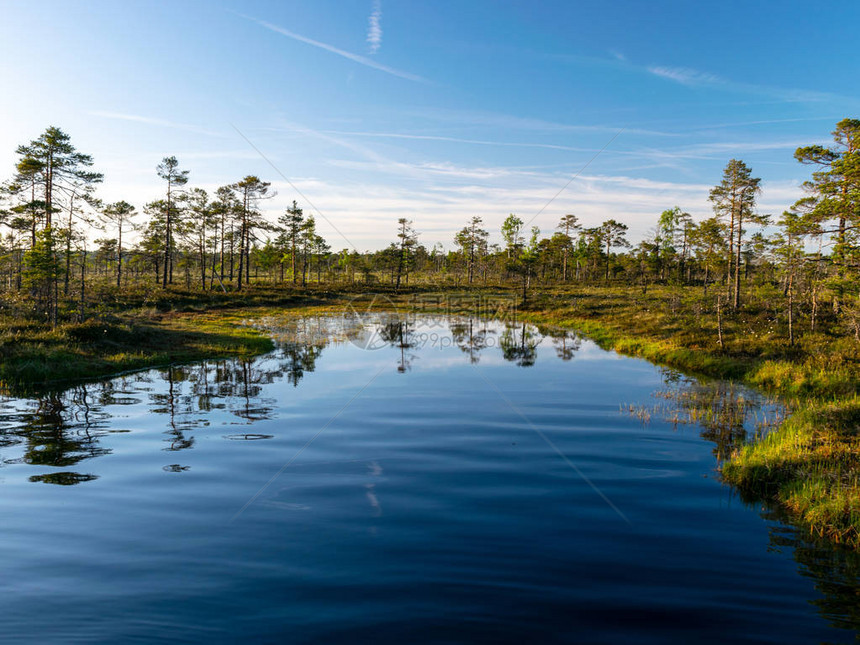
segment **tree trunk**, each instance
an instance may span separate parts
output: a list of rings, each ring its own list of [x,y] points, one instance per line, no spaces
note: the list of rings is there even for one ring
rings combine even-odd
[[[788,327],[789,345],[794,346],[793,321],[793,278],[794,276],[792,271],[789,275],[788,286]]]
[[[741,245],[743,231],[742,226],[742,214],[739,212],[737,223],[737,243],[735,251],[736,253],[734,276],[733,309],[737,310],[739,306],[740,280]]]
[[[246,256],[245,260],[246,268],[246,286],[250,287],[250,251],[251,241],[250,228],[246,222],[246,237],[245,250]]]
[[[70,285],[71,261],[71,253],[72,231],[73,220],[74,198],[74,193],[70,199],[68,225],[65,255],[65,265],[66,263],[64,279],[64,296],[68,296]]]
[[[200,259],[201,281],[201,287],[204,292],[206,289],[206,270],[205,247],[205,238],[201,238],[199,252]]]
[[[85,293],[86,289],[85,286],[86,252],[86,248],[82,249],[81,262],[80,289],[79,322],[84,322],[85,316]]]
[[[122,221],[120,218],[118,229],[117,258],[117,268],[116,283],[117,289],[121,289],[122,258]]]
[[[723,341],[722,324],[722,299],[719,294],[717,297],[717,312],[718,334],[718,346],[722,349],[724,345]]]
[[[237,283],[237,290],[241,290],[242,288],[245,253],[244,254],[245,228],[245,218],[243,214],[242,222],[239,233],[240,237],[239,250],[238,248],[239,259]]]
[[[168,277],[170,261],[171,245],[171,228],[172,224],[171,215],[171,190],[169,180],[168,183],[166,217],[165,247],[163,267],[164,271],[162,283],[162,288],[166,289],[168,282]],[[172,272],[171,274],[171,283],[172,281]]]

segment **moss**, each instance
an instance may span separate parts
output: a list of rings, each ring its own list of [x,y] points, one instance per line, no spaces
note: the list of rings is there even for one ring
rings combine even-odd
[[[854,547],[860,547],[860,450],[860,398],[855,397],[830,403],[810,404],[787,420],[778,430],[760,441],[743,446],[722,469],[726,480],[754,496],[778,502],[791,511],[804,525],[817,534]]]
[[[860,405],[856,394],[860,386],[860,344],[829,330],[822,319],[818,332],[803,334],[795,344],[789,344],[765,293],[749,295],[749,302],[737,312],[725,312],[720,345],[712,299],[698,288],[658,287],[646,291],[629,287],[580,288],[563,286],[533,293],[519,316],[534,323],[577,329],[602,346],[691,373],[739,381],[794,400],[795,414],[764,439],[741,447],[723,466],[724,479],[736,486],[746,499],[764,499],[779,505],[815,533],[860,549],[860,490],[858,484]],[[243,323],[247,318],[289,312],[298,315],[325,313],[354,299],[369,288],[358,286],[339,292],[323,289],[255,288],[239,293],[202,293],[172,289],[118,294],[108,289],[97,296],[98,314],[91,322],[48,330],[33,322],[11,317],[0,321],[0,379],[16,389],[58,387],[73,380],[104,377],[121,371],[214,357],[253,355],[271,350],[271,341]],[[365,295],[367,304],[411,308],[410,296],[375,284]],[[449,295],[510,295],[516,292],[495,288],[448,291]],[[374,299],[372,292],[387,291],[386,299]],[[424,303],[421,310],[432,313],[433,307]],[[423,285],[410,292],[433,290]]]
[[[81,324],[66,324],[54,330],[18,336],[14,342],[0,342],[0,379],[7,390],[17,393],[31,393],[59,387],[72,382],[103,377],[129,370],[214,357],[247,356],[266,352],[273,348],[272,341],[255,330],[242,326],[231,320],[217,321],[210,320],[203,324],[191,317],[155,317],[145,321],[92,321]]]
[[[773,333],[738,338],[743,329],[756,329],[762,325],[750,323],[751,312],[729,319],[724,330],[725,347],[719,347],[715,328],[709,324],[679,323],[666,304],[665,289],[646,297],[627,289],[627,299],[618,299],[620,289],[604,294],[590,289],[580,295],[576,305],[552,306],[524,313],[528,320],[579,329],[603,347],[696,374],[736,380],[794,401],[795,413],[766,438],[742,446],[721,466],[724,479],[738,488],[747,500],[763,500],[780,505],[790,516],[813,533],[854,548],[860,548],[860,442],[860,410],[857,344],[821,333],[804,337],[795,346]]]

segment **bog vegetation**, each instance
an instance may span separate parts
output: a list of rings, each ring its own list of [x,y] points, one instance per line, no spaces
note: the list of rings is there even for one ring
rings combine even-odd
[[[752,494],[777,499],[819,532],[851,544],[860,544],[860,447],[857,393],[860,354],[860,119],[844,119],[835,125],[832,144],[800,147],[793,156],[809,170],[804,197],[780,213],[763,213],[756,207],[762,179],[742,160],[730,159],[709,194],[714,214],[697,222],[679,204],[655,214],[652,233],[634,245],[628,238],[626,224],[610,216],[598,226],[584,226],[574,213],[562,215],[555,230],[543,232],[513,213],[505,219],[496,237],[478,216],[465,222],[448,249],[424,246],[413,222],[405,218],[391,223],[391,245],[377,251],[336,250],[319,234],[314,217],[292,200],[275,222],[262,216],[262,203],[275,197],[269,182],[249,175],[210,194],[193,184],[194,177],[174,156],[164,158],[152,171],[163,187],[147,204],[103,203],[96,192],[103,179],[92,157],[76,150],[68,134],[53,126],[17,150],[17,162],[0,191],[0,302],[2,309],[0,348],[5,363],[24,373],[37,363],[44,372],[53,345],[74,363],[70,347],[99,319],[168,302],[271,303],[278,295],[384,289],[394,293],[422,288],[515,289],[534,319],[577,326],[611,346],[685,369],[740,379],[785,395],[804,397],[803,409],[766,440],[740,448],[724,468],[725,476]],[[139,333],[123,320],[129,340]]]
[[[499,243],[495,243],[481,218],[473,216],[453,238],[451,250],[423,246],[412,222],[404,218],[392,223],[392,243],[386,248],[368,253],[346,248],[336,253],[317,231],[316,221],[293,200],[276,222],[264,218],[260,203],[274,197],[270,183],[249,175],[210,194],[192,185],[190,172],[174,157],[166,157],[153,170],[162,183],[162,192],[146,204],[102,203],[95,191],[103,179],[90,156],[77,151],[66,133],[53,126],[31,142],[18,147],[15,171],[3,186],[0,222],[4,228],[0,273],[5,304],[17,314],[55,324],[62,319],[85,319],[89,290],[113,286],[118,293],[175,286],[189,290],[231,292],[265,284],[390,285],[397,289],[414,284],[459,285],[517,284],[525,300],[533,287],[560,283],[586,285],[636,285],[645,293],[651,285],[697,286],[702,292],[701,305],[717,320],[734,315],[764,293],[776,317],[773,322],[791,345],[802,335],[826,329],[833,334],[847,333],[860,340],[858,225],[860,221],[860,121],[848,118],[835,125],[833,145],[799,147],[794,158],[811,169],[806,196],[777,215],[760,213],[756,206],[761,181],[743,161],[731,159],[710,194],[713,216],[697,222],[678,205],[656,214],[652,234],[634,246],[627,238],[627,225],[611,217],[598,226],[584,227],[573,213],[562,216],[556,230],[545,234],[513,213],[502,224]]]

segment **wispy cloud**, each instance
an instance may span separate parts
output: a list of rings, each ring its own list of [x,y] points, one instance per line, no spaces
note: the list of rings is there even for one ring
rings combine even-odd
[[[749,83],[737,82],[726,79],[714,74],[685,67],[661,66],[649,66],[644,69],[651,74],[690,87],[710,87],[731,92],[762,95],[775,98],[782,102],[792,103],[796,102],[813,103],[837,100],[848,100],[856,102],[856,98],[842,96],[832,93],[790,88],[785,88]]]
[[[647,71],[654,75],[680,83],[688,86],[707,85],[722,84],[725,82],[716,75],[684,67],[651,66],[647,68]]]
[[[596,152],[596,149],[552,144],[525,142],[509,142],[463,138],[435,135],[425,135],[401,133],[370,132],[327,130],[326,133],[339,135],[372,138],[381,138],[411,140],[420,140],[459,143],[473,145],[508,147],[527,148],[535,148],[577,152]]]
[[[366,40],[369,46],[369,50],[371,54],[375,54],[380,48],[382,40],[382,34],[381,21],[382,13],[381,0],[374,0],[373,6],[373,10],[369,18],[367,36]]]
[[[778,124],[817,121],[831,121],[835,123],[839,120],[839,116],[832,115],[828,116],[793,118],[771,119],[748,121],[701,125],[689,128],[692,130],[706,130],[722,128]]]
[[[109,119],[141,123],[156,126],[183,130],[199,134],[204,134],[210,136],[224,136],[226,134],[206,129],[195,125],[175,122],[163,119],[140,115],[98,110],[87,112],[89,115]]]
[[[819,142],[818,140],[794,139],[796,140],[782,140],[762,141],[746,140],[698,143],[679,147],[663,148],[641,147],[632,149],[628,153],[630,157],[639,157],[649,161],[649,165],[625,168],[629,170],[658,166],[675,168],[683,171],[689,161],[700,160],[719,160],[734,156],[748,155],[778,150],[792,151],[800,146]],[[790,152],[784,158],[791,159]],[[827,143],[822,138],[820,142]]]
[[[623,128],[626,135],[633,134],[640,135],[673,137],[678,135],[674,133],[631,127],[624,127],[623,123],[616,125],[591,125],[558,123],[536,118],[522,117],[486,111],[437,109],[411,110],[405,113],[416,117],[461,125],[469,125],[498,128],[507,131],[514,129],[541,132],[602,133],[616,133]]]
[[[362,157],[374,163],[385,165],[395,163],[371,149],[353,142],[348,141],[332,135],[334,133],[317,130],[303,125],[288,121],[282,120],[279,127],[273,129],[274,132],[283,131],[292,132],[301,135],[319,139],[339,147],[345,148]]]
[[[429,81],[421,76],[387,66],[368,58],[301,35],[274,24],[251,17],[242,15],[241,17],[254,22],[265,28],[297,41],[319,48],[347,59],[364,66],[407,80],[415,82],[428,83]]]

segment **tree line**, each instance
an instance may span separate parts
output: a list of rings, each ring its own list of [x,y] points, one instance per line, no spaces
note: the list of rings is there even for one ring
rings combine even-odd
[[[743,160],[731,159],[709,195],[714,215],[698,221],[677,205],[655,215],[654,229],[635,246],[627,239],[628,225],[609,217],[598,226],[585,227],[575,214],[565,214],[548,236],[513,213],[501,224],[501,243],[493,243],[481,217],[471,217],[454,236],[452,248],[423,246],[412,221],[401,217],[392,228],[392,243],[384,249],[363,253],[345,248],[337,253],[317,231],[316,222],[294,201],[273,223],[261,213],[261,203],[275,196],[269,183],[251,174],[210,194],[201,188],[189,187],[190,174],[174,156],[166,157],[154,169],[163,186],[161,196],[143,205],[141,211],[126,201],[105,204],[95,193],[104,176],[93,170],[93,158],[76,150],[68,134],[53,126],[28,144],[19,146],[13,176],[0,188],[0,223],[6,230],[0,242],[0,285],[6,299],[27,300],[33,314],[56,324],[58,317],[83,316],[86,286],[112,284],[118,292],[143,287],[236,291],[263,284],[391,285],[395,290],[417,283],[465,285],[518,285],[525,300],[534,284],[635,285],[646,292],[650,285],[696,286],[713,301],[717,316],[742,309],[746,291],[769,284],[785,302],[790,341],[794,342],[799,314],[814,332],[826,308],[860,340],[860,309],[858,287],[860,204],[860,119],[845,119],[836,124],[831,146],[811,145],[796,149],[794,159],[812,169],[803,197],[778,216],[761,213],[756,206],[762,181]]]

